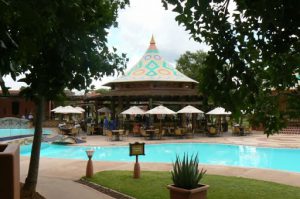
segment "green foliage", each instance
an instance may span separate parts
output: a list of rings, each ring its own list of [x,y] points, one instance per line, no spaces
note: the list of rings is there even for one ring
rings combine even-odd
[[[101,88],[99,89],[98,90],[97,88],[96,93],[105,94],[109,92],[110,90],[109,89]]]
[[[206,93],[205,85],[206,75],[204,71],[204,70],[209,66],[205,64],[206,59],[208,55],[206,52],[200,51],[192,52],[188,51],[183,54],[180,57],[177,61],[176,66],[178,70],[194,80],[198,81],[198,83],[197,87],[199,91],[202,95],[204,100],[203,101],[203,105],[202,109],[208,112],[211,107],[208,106],[208,99],[210,95],[210,92]]]
[[[201,169],[201,171],[199,171],[198,166],[198,161],[199,163],[198,157],[198,153],[194,156],[189,157],[188,154],[184,154],[182,161],[178,155],[176,156],[176,160],[173,164],[173,170],[171,171],[173,183],[174,183],[174,186],[186,189],[191,189],[199,187],[199,185],[198,185],[200,181],[203,177],[206,172],[206,170]]]
[[[183,73],[189,77],[197,81],[201,84],[202,76],[203,75],[202,71],[206,66],[204,62],[208,54],[206,52],[200,51],[192,52],[188,51],[186,52],[180,56],[181,57],[177,60],[176,67],[179,71]]]
[[[0,31],[0,35],[7,35],[0,43],[4,41],[5,48],[0,48],[6,52],[0,55],[0,60],[9,60],[1,63],[0,72],[2,75],[11,74],[16,71],[25,75],[21,81],[26,83],[30,86],[22,91],[24,95],[30,97],[43,96],[47,99],[54,99],[66,88],[70,89],[85,90],[91,83],[93,78],[100,79],[105,75],[112,75],[125,69],[127,58],[123,55],[119,56],[114,48],[111,52],[107,46],[107,30],[112,26],[116,26],[117,11],[128,3],[128,0],[96,1],[84,1],[80,0],[72,1],[47,1],[37,2],[34,0],[28,1],[13,0],[9,1],[0,1],[1,16],[0,21],[2,25]],[[7,63],[18,66],[16,70],[12,67],[8,67]]]
[[[294,0],[264,1],[232,0],[221,0],[217,1],[209,0],[202,0],[198,1],[190,0],[185,1],[177,0],[163,0],[165,7],[168,7],[168,3],[172,5],[173,11],[177,13],[176,21],[185,26],[186,30],[190,32],[192,38],[200,42],[204,42],[210,46],[206,63],[207,67],[202,71],[205,75],[203,92],[209,94],[217,104],[223,106],[233,112],[236,116],[241,114],[241,109],[249,113],[254,111],[266,128],[266,133],[271,134],[278,131],[284,121],[282,116],[290,113],[279,110],[278,101],[276,106],[268,106],[273,103],[273,90],[277,91],[276,95],[282,95],[297,85],[296,74],[300,72],[300,39],[299,22],[300,14],[300,1]],[[261,103],[263,99],[268,101],[265,103]]]
[[[295,187],[269,182],[256,180],[237,177],[219,176],[206,174],[203,183],[210,185],[208,196],[209,199],[251,199],[255,198],[264,199],[282,199],[283,195],[285,199],[291,199],[300,198],[300,191],[299,187]],[[95,174],[93,177],[88,179],[93,182],[139,199],[169,199],[169,193],[166,185],[171,184],[171,176],[170,172],[154,171],[141,171],[141,179],[134,179],[132,171],[104,171]]]

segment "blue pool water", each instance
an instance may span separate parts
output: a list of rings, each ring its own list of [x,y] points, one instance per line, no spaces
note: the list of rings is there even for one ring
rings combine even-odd
[[[296,172],[300,172],[300,166],[299,162],[300,158],[300,149],[276,148],[266,148],[250,146],[229,145],[223,144],[193,143],[178,143],[174,144],[152,144],[145,145],[145,156],[140,156],[139,160],[142,162],[151,162],[170,163],[174,162],[176,155],[182,156],[185,153],[194,154],[198,153],[200,163],[205,164],[222,165],[246,167],[265,168],[269,169],[282,170]],[[85,150],[90,149],[95,149],[93,160],[104,161],[116,161],[131,162],[135,161],[135,157],[129,157],[129,146],[107,147],[96,147],[74,146],[66,146],[43,143],[41,150],[41,157],[59,158],[68,159],[78,159],[85,160],[87,159]],[[28,156],[30,155],[31,145],[21,146],[21,155]]]
[[[29,128],[27,129],[0,129],[0,138],[3,137],[22,136],[23,135],[32,135],[34,134],[34,130],[33,128]],[[50,134],[52,133],[51,130],[47,129],[43,129],[43,134]]]
[[[139,160],[142,162],[151,162],[170,163],[174,162],[176,155],[182,156],[185,153],[194,154],[198,153],[199,159],[201,164],[226,165],[233,166],[248,167],[263,168],[296,172],[300,172],[300,149],[274,148],[263,148],[251,146],[230,145],[220,144],[198,143],[178,143],[174,144],[151,144],[145,145],[145,156],[140,156]],[[85,150],[94,148],[95,152],[92,160],[105,161],[118,161],[131,162],[135,161],[135,157],[129,157],[129,146],[107,147],[92,147],[70,146],[66,146],[42,143],[41,156],[43,157],[72,159],[87,159]],[[21,146],[21,155],[28,156],[30,155],[31,145]]]

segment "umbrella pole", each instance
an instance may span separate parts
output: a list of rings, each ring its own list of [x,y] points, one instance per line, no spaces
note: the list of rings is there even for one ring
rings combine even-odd
[[[162,118],[160,118],[160,133],[162,131],[162,127],[161,126],[162,122]]]

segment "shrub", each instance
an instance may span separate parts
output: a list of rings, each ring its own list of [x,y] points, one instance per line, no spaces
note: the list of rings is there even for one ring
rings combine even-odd
[[[198,160],[198,155],[197,153],[194,157],[193,155],[189,158],[189,154],[184,154],[182,160],[180,159],[178,155],[176,155],[176,160],[174,164],[173,162],[173,170],[171,171],[172,177],[173,182],[176,187],[187,189],[193,189],[199,187],[199,183],[201,179],[202,179],[206,172],[207,171],[202,168],[199,172],[198,166],[199,158]]]

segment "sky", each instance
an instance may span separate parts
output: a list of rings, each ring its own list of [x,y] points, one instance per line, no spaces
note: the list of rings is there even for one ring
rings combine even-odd
[[[130,6],[127,6],[124,10],[120,10],[117,21],[118,23],[118,27],[109,29],[108,42],[108,46],[117,48],[119,53],[126,53],[129,60],[126,68],[129,69],[135,65],[146,51],[149,45],[152,34],[156,40],[156,45],[164,59],[175,66],[177,58],[179,60],[180,55],[188,51],[192,51],[201,50],[208,51],[209,47],[204,44],[197,43],[192,39],[190,39],[190,36],[183,26],[179,26],[175,20],[176,14],[169,10],[165,10],[160,0],[130,0]],[[5,77],[4,80],[7,86],[12,87],[12,89],[18,89],[25,84],[15,82],[9,77]],[[101,88],[101,85],[112,80],[118,76],[113,77],[105,77],[100,81],[94,81],[93,84],[95,85],[96,89]]]

